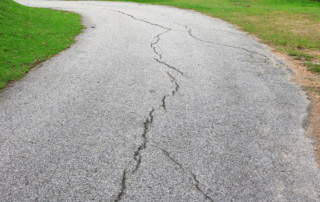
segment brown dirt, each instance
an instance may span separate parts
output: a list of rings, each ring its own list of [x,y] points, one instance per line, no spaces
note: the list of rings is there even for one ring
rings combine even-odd
[[[291,81],[295,83],[304,89],[307,93],[310,100],[312,104],[312,108],[311,115],[309,121],[309,125],[307,129],[306,135],[311,138],[316,140],[316,144],[314,146],[314,151],[318,162],[320,165],[320,74],[314,73],[307,70],[307,67],[304,66],[302,61],[298,61],[289,56],[282,54],[278,52],[274,52],[277,56],[287,61],[289,66],[295,69],[297,71],[291,76]]]
[[[285,12],[275,12],[273,16],[276,20],[277,21],[273,23],[278,26],[276,27],[281,27],[288,30],[289,31],[294,33],[305,37],[308,36],[313,38],[317,38],[319,37],[320,25],[319,27],[320,24],[316,21],[311,20],[309,16],[302,14],[289,14]]]

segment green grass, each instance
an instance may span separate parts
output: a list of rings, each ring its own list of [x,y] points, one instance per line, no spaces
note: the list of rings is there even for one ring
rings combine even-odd
[[[73,13],[61,11],[56,11],[48,9],[36,8],[31,8],[20,5],[10,0],[0,0],[0,89],[2,88],[10,81],[16,80],[20,78],[33,67],[40,62],[49,58],[70,46],[70,44],[74,42],[74,37],[81,32],[82,28],[79,15]]]
[[[245,31],[257,36],[264,43],[274,47],[277,51],[293,56],[296,60],[309,61],[315,64],[320,62],[320,1],[304,0],[121,0],[124,1],[132,1],[142,3],[159,4],[173,6],[195,10],[214,17],[217,17],[236,25]]]
[[[298,60],[302,60],[311,61],[314,57],[314,56],[301,52],[303,51],[294,50],[290,50],[289,53],[290,56],[294,56],[294,59]]]
[[[307,63],[303,63],[308,67],[308,70],[313,72],[320,73],[320,64],[313,64],[315,63],[305,62]]]

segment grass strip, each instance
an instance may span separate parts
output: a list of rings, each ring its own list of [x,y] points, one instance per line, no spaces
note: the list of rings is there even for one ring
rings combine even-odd
[[[74,37],[80,33],[83,27],[81,24],[80,17],[78,14],[62,11],[57,11],[49,9],[27,7],[16,3],[11,0],[0,0],[0,89],[6,86],[7,83],[20,78],[33,67],[42,61],[46,60],[63,50],[67,48],[75,41]]]

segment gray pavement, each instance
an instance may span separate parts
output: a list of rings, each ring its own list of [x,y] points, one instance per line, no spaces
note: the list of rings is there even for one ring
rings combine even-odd
[[[21,80],[11,84],[0,95],[0,201],[217,201],[320,201],[320,172],[313,153],[312,141],[304,136],[309,104],[305,93],[298,87],[290,82],[290,73],[283,63],[271,54],[267,48],[245,33],[239,31],[229,24],[192,11],[162,6],[154,6],[131,3],[105,2],[79,2],[16,0],[26,5],[67,10],[79,13],[83,16],[83,22],[87,29],[77,37],[77,44],[36,68]]]

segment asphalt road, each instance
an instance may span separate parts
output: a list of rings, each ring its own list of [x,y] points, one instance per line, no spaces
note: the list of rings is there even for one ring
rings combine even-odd
[[[192,11],[160,6],[153,6],[130,3],[102,2],[77,2],[17,0],[26,5],[68,10],[80,13],[87,29],[77,38],[78,42],[67,50],[36,68],[20,81],[11,84],[0,95],[0,201],[225,201],[320,201],[320,172],[313,153],[312,141],[305,136],[309,102],[304,92],[290,81],[290,72],[281,61],[274,57],[267,48],[245,33],[239,31],[229,24]]]

